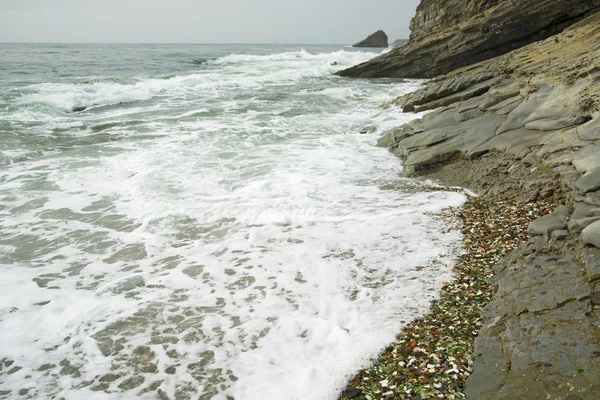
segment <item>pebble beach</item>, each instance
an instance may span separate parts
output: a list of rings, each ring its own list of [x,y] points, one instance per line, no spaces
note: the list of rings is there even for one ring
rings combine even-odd
[[[464,252],[459,255],[453,271],[455,279],[444,284],[439,301],[434,302],[429,312],[423,317],[404,327],[398,335],[395,342],[386,348],[372,364],[358,373],[341,394],[340,400],[353,399],[369,400],[380,399],[464,399],[464,383],[472,370],[472,357],[474,340],[482,326],[480,315],[482,308],[490,302],[493,295],[493,275],[491,268],[499,259],[519,246],[527,237],[527,227],[531,221],[552,211],[555,205],[544,201],[521,204],[481,197],[469,197],[463,208],[453,208],[445,211],[444,218],[450,220],[455,219],[464,237]]]

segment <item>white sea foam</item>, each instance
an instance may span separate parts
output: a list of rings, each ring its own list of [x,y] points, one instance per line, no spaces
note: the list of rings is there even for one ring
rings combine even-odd
[[[269,56],[227,56],[208,63],[220,68],[168,79],[140,79],[136,84],[98,83],[80,85],[50,83],[28,87],[18,104],[42,119],[29,135],[50,135],[51,150],[3,168],[0,201],[0,359],[12,364],[0,372],[0,389],[15,394],[24,389],[35,398],[95,399],[156,398],[159,389],[170,397],[257,399],[333,399],[351,374],[390,341],[401,326],[423,312],[449,275],[460,237],[434,214],[445,207],[461,205],[465,198],[458,193],[391,190],[385,188],[416,185],[397,177],[402,167],[396,157],[372,145],[379,133],[411,118],[395,109],[381,110],[377,105],[418,86],[418,82],[378,84],[343,80],[329,75],[338,68],[374,56],[351,52],[313,55],[303,51]],[[32,107],[39,102],[66,111],[80,105],[96,107],[88,112],[65,114]],[[374,132],[363,136],[359,131],[366,125],[375,126]],[[16,122],[21,111],[10,114]]]
[[[264,56],[242,55],[225,56],[212,61],[211,64],[222,65],[223,69],[214,72],[175,76],[167,79],[148,78],[132,83],[120,83],[113,80],[87,83],[43,83],[30,86],[19,100],[19,104],[41,104],[66,112],[71,112],[75,109],[115,105],[144,101],[158,97],[162,97],[167,100],[187,92],[205,90],[209,96],[214,96],[221,88],[236,86],[240,89],[257,88],[264,82],[298,81],[307,77],[319,77],[325,74],[366,60],[375,55],[368,53],[339,51],[334,53],[320,54],[311,54],[304,51]],[[12,115],[18,120],[27,121],[39,119],[39,114],[30,115],[30,111],[23,111],[22,115],[16,114]],[[245,75],[239,75],[241,71]]]

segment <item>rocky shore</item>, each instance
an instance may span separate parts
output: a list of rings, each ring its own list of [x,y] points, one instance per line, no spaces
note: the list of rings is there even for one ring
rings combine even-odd
[[[481,309],[491,301],[493,289],[493,273],[491,266],[516,249],[527,239],[527,227],[532,220],[551,211],[554,205],[545,201],[517,205],[515,201],[505,201],[499,198],[470,197],[464,206],[457,210],[448,210],[441,218],[448,219],[459,218],[459,226],[464,236],[464,253],[459,256],[453,271],[455,279],[445,284],[439,300],[433,304],[429,313],[403,329],[394,343],[383,352],[373,366],[361,371],[343,392],[340,399],[378,399],[382,398],[397,399],[465,399],[464,389],[466,380],[472,372],[473,364],[472,357],[474,340],[482,326]]]
[[[477,230],[474,238],[462,228],[469,243],[478,243],[474,250],[490,261],[465,275],[490,273],[490,297],[475,308],[479,316],[465,318],[474,329],[456,334],[446,330],[450,316],[460,307],[471,306],[473,297],[485,297],[485,289],[462,281],[464,272],[458,272],[456,279],[463,288],[460,294],[441,297],[456,303],[440,313],[433,307],[431,314],[405,330],[374,366],[358,375],[344,395],[349,398],[424,398],[513,399],[600,399],[600,174],[600,14],[591,14],[558,34],[489,60],[461,68],[427,82],[423,89],[390,102],[387,107],[399,107],[405,112],[429,112],[421,118],[386,133],[378,142],[404,159],[405,174],[469,188],[480,195],[479,203],[468,202],[466,208],[486,203],[483,213],[462,213],[465,224],[481,223],[494,227],[495,235]],[[415,339],[415,329],[423,324],[438,327],[433,332],[446,332],[444,337]],[[447,352],[469,335],[476,336],[473,349],[463,346],[464,360]],[[494,246],[507,241],[514,245],[508,253],[499,252]],[[414,357],[417,348],[427,353],[428,362]],[[433,361],[445,358],[447,368],[437,368]],[[449,379],[449,371],[458,371],[465,378]],[[509,216],[510,224],[502,225],[501,218]],[[387,377],[378,373],[387,368],[391,371]],[[453,357],[454,366],[446,362]],[[374,378],[379,386],[370,384]]]

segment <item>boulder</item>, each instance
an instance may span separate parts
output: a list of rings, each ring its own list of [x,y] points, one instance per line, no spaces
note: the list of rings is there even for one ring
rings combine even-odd
[[[354,44],[353,47],[358,47],[379,48],[388,48],[388,38],[386,34],[382,30],[378,30],[363,40],[359,42]]]
[[[555,231],[563,230],[567,227],[568,215],[564,215],[563,213],[558,213],[554,212],[537,219],[531,222],[528,228],[528,233],[531,235],[542,235],[548,238]]]
[[[588,226],[582,231],[581,236],[582,241],[586,244],[592,245],[600,249],[600,221],[597,221]]]
[[[600,169],[596,169],[589,172],[581,177],[575,184],[576,187],[580,192],[585,193],[596,191],[600,188]]]
[[[586,227],[600,220],[600,217],[592,217],[580,218],[572,217],[568,223],[568,229],[571,233],[576,235],[581,233]]]

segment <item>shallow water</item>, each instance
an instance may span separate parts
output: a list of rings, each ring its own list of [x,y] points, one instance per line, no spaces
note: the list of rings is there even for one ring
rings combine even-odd
[[[461,237],[436,215],[442,208],[463,204],[464,198],[458,193],[418,191],[418,184],[399,177],[401,161],[373,143],[383,131],[414,118],[395,109],[382,110],[378,105],[420,86],[417,81],[340,79],[331,75],[335,70],[369,59],[376,54],[336,46],[98,45],[0,45],[0,320],[0,396],[10,398],[121,399],[139,395],[143,398],[333,399],[352,373],[392,339],[400,327],[424,311],[450,273],[454,249]]]

